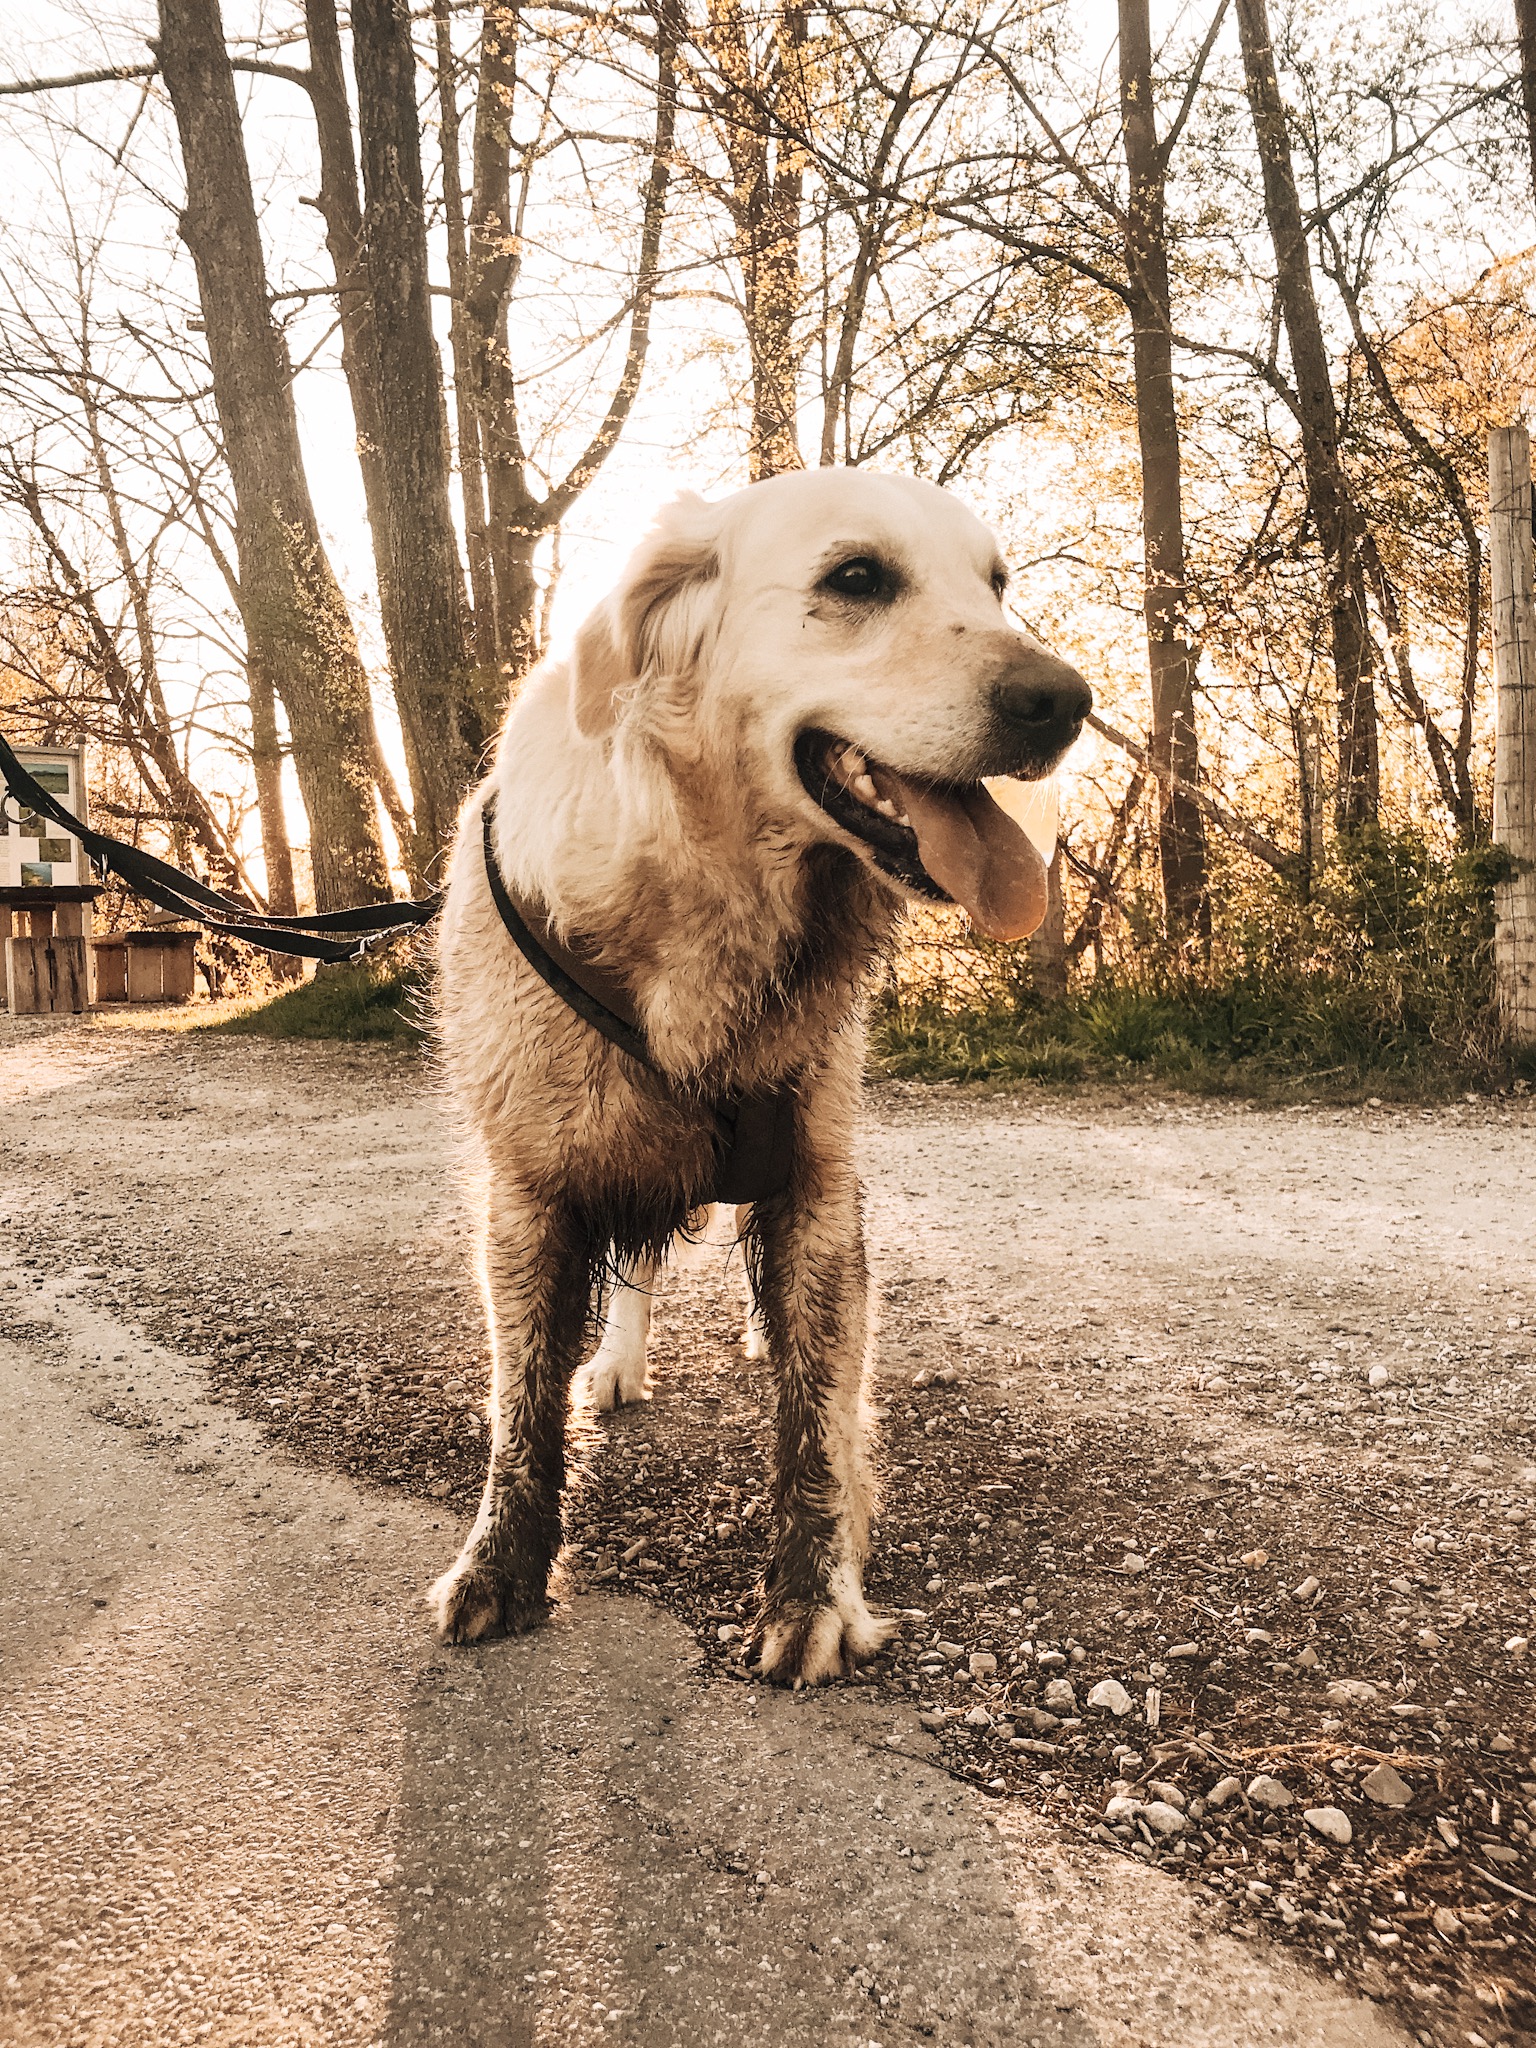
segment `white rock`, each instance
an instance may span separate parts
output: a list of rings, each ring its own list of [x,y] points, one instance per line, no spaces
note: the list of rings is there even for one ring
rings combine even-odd
[[[1385,1762],[1378,1765],[1359,1781],[1361,1790],[1375,1803],[1391,1807],[1403,1807],[1410,1803],[1414,1795],[1412,1788],[1391,1764]]]
[[[1142,1817],[1155,1832],[1161,1835],[1170,1836],[1181,1831],[1185,1825],[1185,1816],[1178,1808],[1162,1800],[1154,1800],[1146,1806]]]
[[[1059,1716],[1076,1715],[1078,1708],[1075,1692],[1070,1682],[1064,1679],[1052,1679],[1044,1688],[1042,1696],[1043,1707],[1049,1712]]]
[[[1237,1777],[1228,1775],[1220,1779],[1205,1796],[1207,1805],[1211,1807],[1220,1808],[1242,1793],[1242,1783]]]
[[[1522,1635],[1516,1635],[1507,1640],[1503,1646],[1506,1653],[1516,1656],[1523,1656],[1529,1651],[1529,1639]]]
[[[1181,1788],[1169,1781],[1152,1780],[1148,1786],[1155,1799],[1183,1811],[1187,1805],[1186,1797]]]
[[[1132,1818],[1143,1811],[1143,1801],[1133,1796],[1120,1794],[1114,1796],[1108,1801],[1105,1811],[1106,1818],[1112,1820]]]
[[[1369,1386],[1373,1389],[1380,1389],[1386,1386],[1390,1380],[1390,1372],[1387,1365],[1379,1363],[1371,1367],[1367,1377]]]
[[[995,1675],[998,1668],[998,1662],[995,1654],[980,1652],[970,1654],[968,1661],[968,1667],[972,1677],[986,1677]]]
[[[1463,1933],[1463,1926],[1457,1914],[1450,1907],[1442,1906],[1435,1909],[1432,1916],[1432,1923],[1436,1931],[1444,1940],[1457,1940]]]
[[[1378,1697],[1378,1689],[1368,1681],[1344,1678],[1331,1681],[1326,1688],[1325,1697],[1332,1703],[1342,1706],[1361,1706],[1373,1703]]]
[[[1320,1590],[1320,1581],[1314,1576],[1308,1574],[1292,1591],[1292,1598],[1300,1602],[1312,1601]]]
[[[1246,1789],[1246,1797],[1251,1804],[1270,1810],[1278,1810],[1293,1804],[1293,1794],[1281,1781],[1269,1774],[1259,1774],[1250,1781]]]
[[[1122,1555],[1119,1568],[1122,1572],[1131,1575],[1138,1575],[1146,1570],[1146,1561],[1144,1557],[1137,1553],[1129,1551]]]
[[[1304,1809],[1304,1820],[1318,1835],[1341,1845],[1348,1845],[1352,1839],[1352,1827],[1347,1815],[1336,1806]]]
[[[966,1725],[975,1728],[989,1728],[992,1724],[992,1717],[984,1707],[977,1705],[968,1711],[964,1718]]]
[[[1132,1697],[1121,1683],[1114,1679],[1105,1679],[1097,1683],[1087,1695],[1087,1705],[1091,1708],[1108,1712],[1118,1718],[1124,1717],[1131,1712],[1134,1704]]]
[[[1245,1642],[1249,1647],[1270,1645],[1273,1641],[1272,1633],[1265,1629],[1256,1627],[1245,1630]]]

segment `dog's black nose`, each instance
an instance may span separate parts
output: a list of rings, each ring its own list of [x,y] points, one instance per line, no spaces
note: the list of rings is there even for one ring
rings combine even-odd
[[[1067,663],[1043,649],[1024,648],[994,686],[993,699],[999,720],[1011,739],[1022,744],[1028,757],[1042,760],[1060,753],[1076,739],[1093,702],[1092,692],[1082,676]]]

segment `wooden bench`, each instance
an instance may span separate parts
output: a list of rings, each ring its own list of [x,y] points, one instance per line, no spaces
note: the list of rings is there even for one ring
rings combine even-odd
[[[87,907],[101,891],[93,885],[25,886],[0,888],[0,943],[3,947],[6,1006],[12,1015],[80,1013],[90,1005],[89,971],[84,921]]]
[[[196,931],[152,927],[113,934],[93,941],[96,973],[96,1000],[100,1003],[177,1003],[189,1001],[194,993]]]

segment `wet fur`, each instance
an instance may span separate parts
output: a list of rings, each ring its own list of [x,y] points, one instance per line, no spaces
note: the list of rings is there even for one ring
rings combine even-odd
[[[495,768],[462,817],[440,936],[440,1034],[449,1082],[483,1153],[486,1186],[481,1269],[493,1344],[492,1444],[484,1499],[460,1556],[430,1594],[444,1639],[462,1643],[538,1622],[559,1547],[571,1399],[595,1284],[617,1262],[659,1259],[710,1192],[713,1101],[799,1077],[794,1162],[789,1188],[746,1217],[745,1246],[775,1384],[772,1531],[753,1642],[765,1673],[784,1680],[831,1678],[877,1647],[887,1630],[865,1607],[861,1582],[873,1502],[864,1389],[871,1325],[861,1197],[850,1150],[864,1056],[863,993],[892,941],[903,893],[809,804],[791,762],[795,722],[846,695],[846,726],[910,751],[921,742],[935,774],[994,772],[974,765],[988,734],[983,683],[1022,635],[988,624],[990,537],[941,492],[901,480],[824,472],[757,486],[717,507],[679,500],[634,557],[613,597],[582,627],[571,655],[534,671],[506,723]],[[899,535],[918,571],[927,542],[957,594],[907,617],[897,654],[868,645],[796,604],[773,563],[820,524],[833,539],[863,519]],[[664,1080],[636,1064],[576,1017],[524,962],[496,915],[484,876],[480,806],[493,794],[497,859],[513,891],[546,907],[566,943],[591,946],[627,984]],[[900,692],[904,664],[929,677],[927,710]]]

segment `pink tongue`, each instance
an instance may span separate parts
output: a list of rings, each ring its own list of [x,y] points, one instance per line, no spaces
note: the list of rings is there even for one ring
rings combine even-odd
[[[1043,921],[1048,896],[1045,863],[1027,836],[980,784],[956,791],[910,780],[887,768],[871,764],[869,771],[881,796],[889,798],[906,816],[917,838],[920,860],[929,877],[967,910],[976,929],[984,936],[1000,941],[1029,937]]]

